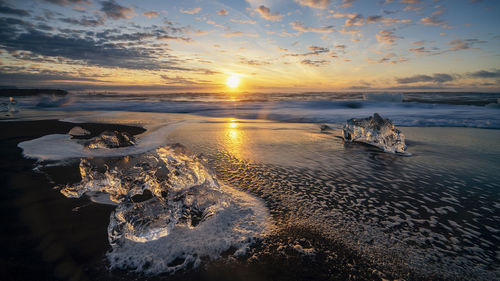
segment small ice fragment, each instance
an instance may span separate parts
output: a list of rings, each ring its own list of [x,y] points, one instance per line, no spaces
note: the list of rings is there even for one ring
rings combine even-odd
[[[69,135],[74,136],[82,136],[89,135],[90,133],[89,131],[82,128],[78,126],[74,127],[68,132]]]
[[[117,148],[131,146],[135,144],[135,140],[134,136],[126,132],[110,131],[105,131],[98,136],[84,142],[85,147],[90,149],[113,148]]]
[[[329,126],[325,124],[323,124],[320,126],[321,132],[329,131],[333,129]]]
[[[355,118],[348,120],[344,126],[342,134],[344,141],[351,142],[361,142],[380,148],[386,152],[407,154],[405,151],[407,147],[405,144],[405,138],[402,132],[399,131],[392,123],[389,119],[384,119],[376,112],[373,117],[371,117],[360,119],[355,119]]]
[[[12,113],[17,112],[19,111],[17,106],[17,102],[13,97],[9,97],[8,111]]]

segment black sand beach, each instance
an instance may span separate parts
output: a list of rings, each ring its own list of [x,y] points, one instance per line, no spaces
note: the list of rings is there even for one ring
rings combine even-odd
[[[264,239],[255,243],[246,255],[233,257],[230,250],[219,259],[212,261],[204,260],[202,266],[183,270],[173,275],[163,274],[152,276],[134,273],[127,270],[110,270],[105,254],[110,250],[106,230],[109,223],[109,216],[116,206],[93,203],[85,196],[79,199],[67,199],[55,187],[79,181],[78,161],[70,161],[66,165],[41,168],[43,172],[34,172],[35,161],[23,158],[17,143],[49,134],[68,132],[75,124],[53,120],[41,121],[0,122],[1,129],[7,133],[1,137],[2,169],[2,213],[5,224],[1,234],[6,248],[2,253],[3,275],[13,280],[287,280],[375,280],[403,278],[407,280],[435,280],[458,279],[454,275],[429,269],[421,270],[406,262],[396,248],[369,252],[371,242],[365,241],[367,247],[353,247],[349,239],[360,236],[350,233],[356,229],[348,226],[350,220],[366,223],[379,215],[372,207],[373,215],[363,214],[363,205],[352,204],[358,199],[366,198],[361,193],[328,199],[322,193],[331,190],[330,183],[342,188],[344,181],[354,186],[366,185],[381,189],[381,195],[370,191],[372,198],[390,202],[392,197],[417,189],[426,189],[433,198],[431,186],[405,174],[404,165],[431,168],[436,175],[432,177],[435,185],[447,179],[442,173],[446,171],[455,176],[466,168],[473,175],[483,171],[485,180],[473,179],[487,187],[495,166],[488,166],[489,161],[495,162],[498,156],[498,148],[493,149],[475,168],[464,162],[470,155],[466,150],[452,158],[453,150],[481,137],[490,136],[485,142],[489,144],[498,131],[470,129],[404,128],[411,140],[409,144],[416,156],[411,158],[388,155],[363,145],[344,146],[333,134],[323,134],[308,124],[277,124],[280,129],[264,124],[257,125],[236,120],[216,123],[187,125],[169,135],[167,143],[182,143],[197,153],[203,153],[221,181],[262,198],[279,228]],[[141,128],[121,125],[83,123],[78,125],[96,135],[106,130],[116,130],[136,135],[145,131]],[[404,236],[416,230],[410,226],[416,221],[408,220],[386,229]],[[437,137],[451,137],[459,130],[462,137],[450,141],[456,148],[433,147]],[[324,223],[329,211],[335,217],[339,211],[346,215],[333,232],[330,225]],[[382,191],[391,178],[403,179],[395,190]],[[433,162],[452,157],[444,170],[438,170]],[[349,175],[350,170],[371,167],[369,171]],[[443,212],[440,216],[450,219],[458,219],[452,212]],[[378,171],[384,171],[386,179],[376,179]],[[450,230],[431,228],[444,234]],[[494,237],[484,236],[480,238],[494,241]],[[473,183],[464,182],[465,186],[473,187]],[[466,214],[459,210],[459,218]],[[490,225],[488,218],[480,218]],[[406,184],[405,177],[412,180]],[[336,189],[340,195],[345,191]],[[282,154],[288,150],[294,153]],[[392,221],[382,217],[382,221]],[[384,251],[391,255],[383,256]],[[470,209],[474,206],[463,206]]]
[[[39,121],[0,122],[0,129],[7,133],[0,138],[1,154],[1,178],[3,194],[1,205],[4,224],[1,235],[5,244],[2,253],[2,276],[7,276],[6,280],[345,280],[355,275],[357,280],[380,279],[368,261],[347,249],[341,244],[322,238],[311,229],[296,227],[282,230],[268,238],[278,244],[286,244],[303,240],[304,246],[312,246],[310,240],[317,246],[335,250],[339,256],[333,261],[323,254],[313,257],[305,257],[292,249],[286,249],[286,256],[260,242],[256,245],[254,251],[265,253],[258,260],[247,262],[248,256],[235,260],[216,261],[205,267],[178,273],[174,275],[146,276],[119,270],[109,271],[105,255],[109,248],[106,229],[109,222],[109,214],[113,211],[114,206],[93,203],[88,198],[66,199],[54,186],[79,181],[78,162],[73,161],[63,166],[45,168],[43,173],[32,171],[36,164],[34,160],[23,158],[20,150],[17,146],[19,142],[36,138],[49,134],[68,132],[75,124],[53,120]],[[91,137],[107,130],[113,130],[135,134],[143,133],[143,128],[109,124],[94,124],[86,123],[77,125],[92,132]]]

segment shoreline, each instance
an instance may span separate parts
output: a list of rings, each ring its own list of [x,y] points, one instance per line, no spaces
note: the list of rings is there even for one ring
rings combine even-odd
[[[0,138],[2,146],[2,182],[10,182],[4,188],[14,189],[1,205],[8,209],[3,212],[12,223],[1,236],[13,241],[6,254],[1,258],[7,263],[10,275],[22,268],[28,279],[38,275],[66,279],[70,272],[96,280],[148,280],[153,277],[120,270],[108,271],[104,256],[109,247],[106,232],[109,216],[114,207],[92,203],[87,197],[68,199],[51,187],[58,183],[79,181],[78,165],[75,161],[63,166],[46,168],[45,172],[53,176],[54,184],[42,174],[33,172],[34,160],[23,158],[17,146],[18,142],[56,133],[65,133],[75,126],[90,130],[93,136],[105,130],[127,131],[135,135],[143,133],[144,129],[138,127],[110,124],[82,123],[71,123],[54,120],[33,121],[0,122],[0,128],[9,133]],[[251,252],[262,259],[250,262],[244,257],[232,266],[225,263],[225,258],[207,263],[208,267],[199,268],[170,275],[158,275],[152,279],[162,280],[229,280],[244,273],[265,280],[286,280],[293,277],[299,280],[343,280],[351,274],[367,279],[398,278],[404,275],[410,280],[419,280],[429,278],[428,274],[406,269],[399,273],[387,269],[380,273],[380,266],[370,262],[370,256],[363,257],[349,252],[349,247],[343,246],[341,241],[327,241],[319,234],[313,234],[314,228],[291,227],[283,229],[263,244],[256,243]],[[206,141],[211,142],[213,137],[192,138],[198,133],[207,134],[202,131],[207,125],[192,124],[175,131],[166,141],[170,143],[180,142],[200,153],[212,155],[208,149],[214,145],[198,146]],[[224,160],[211,161],[221,181],[239,185],[242,190],[265,198],[269,196],[249,185],[260,180],[252,179],[245,184],[246,176],[252,176],[243,170],[236,174],[220,165],[234,165]],[[223,123],[212,125],[221,128],[232,138],[254,131],[264,133],[266,129],[251,129],[251,124],[234,122],[229,128]],[[383,162],[390,159],[401,160],[362,146],[352,146],[345,152],[355,155],[373,154]],[[335,151],[346,150],[337,145],[338,141],[328,139],[331,135],[319,133],[319,123],[312,142],[331,142]],[[298,127],[287,127],[282,123],[276,123],[283,129],[280,134],[286,134],[315,128],[310,124],[302,124]],[[305,255],[310,248],[315,249],[327,248],[335,254],[330,257],[322,250],[314,256]],[[31,237],[25,245],[19,232],[6,232],[11,229],[24,229]],[[245,159],[249,155],[239,154],[241,161],[267,161],[274,156]],[[411,135],[423,130],[418,127],[408,127]],[[412,141],[412,148],[423,147],[422,141]],[[274,200],[267,199],[266,204],[275,212]],[[9,219],[9,214],[16,214],[23,219],[14,220]],[[443,131],[466,131],[470,129],[451,128]],[[50,226],[38,230],[41,221]],[[442,280],[438,275],[431,275],[433,280]],[[254,144],[249,144],[248,149],[255,152]],[[283,251],[278,251],[279,245],[283,245]],[[34,256],[32,249],[39,249]],[[351,268],[351,261],[358,265]],[[26,263],[34,266],[26,269]],[[242,177],[234,181],[233,176]],[[340,243],[325,247],[329,243]],[[304,148],[310,147],[306,141]],[[304,167],[312,167],[306,162]],[[11,205],[8,201],[17,202]],[[42,269],[48,266],[50,270]],[[35,198],[30,200],[21,198]],[[272,178],[261,177],[268,180]]]

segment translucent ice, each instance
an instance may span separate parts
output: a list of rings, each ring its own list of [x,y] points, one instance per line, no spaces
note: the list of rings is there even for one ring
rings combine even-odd
[[[154,196],[163,197],[168,193],[187,190],[195,186],[218,186],[213,173],[203,164],[201,159],[193,155],[181,145],[175,145],[161,147],[152,151],[141,154],[120,157],[98,158],[82,158],[80,162],[80,172],[82,180],[79,184],[66,187],[60,191],[68,197],[79,197],[86,192],[104,192],[110,195],[110,199],[115,202],[129,201],[131,197],[143,193],[147,188]]]
[[[111,215],[108,230],[108,237],[112,250],[107,254],[112,268],[120,268],[149,273],[173,272],[189,266],[197,266],[203,257],[216,258],[223,252],[233,248],[235,255],[244,253],[251,243],[265,233],[269,229],[267,209],[261,202],[249,195],[218,184],[214,174],[208,167],[203,159],[195,155],[179,144],[161,147],[145,153],[120,157],[96,158],[82,158],[80,164],[81,183],[64,187],[61,191],[67,197],[79,197],[86,193],[90,195],[105,194],[118,205]]]
[[[82,128],[78,126],[74,126],[68,133],[69,135],[74,136],[82,136],[89,135],[90,133],[89,131]]]
[[[347,121],[343,129],[343,139],[348,142],[360,142],[375,146],[387,152],[395,153],[408,154],[406,152],[405,138],[402,132],[399,131],[392,123],[389,119],[382,118],[379,114],[375,113],[374,116],[362,119],[356,119],[354,118]]]
[[[105,131],[98,136],[89,140],[84,142],[85,147],[90,149],[111,148],[127,147],[135,144],[135,138],[130,134],[126,132],[109,131]]]

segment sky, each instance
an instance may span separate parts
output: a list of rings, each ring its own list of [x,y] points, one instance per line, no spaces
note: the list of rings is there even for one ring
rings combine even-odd
[[[84,91],[170,92],[220,92],[233,91],[248,92],[365,91],[474,91],[489,92],[500,91],[500,0],[265,0],[183,1],[161,0],[124,1],[112,0],[101,1],[89,0],[0,0],[0,87],[39,88],[55,88]],[[233,90],[226,82],[237,78],[240,82]]]

